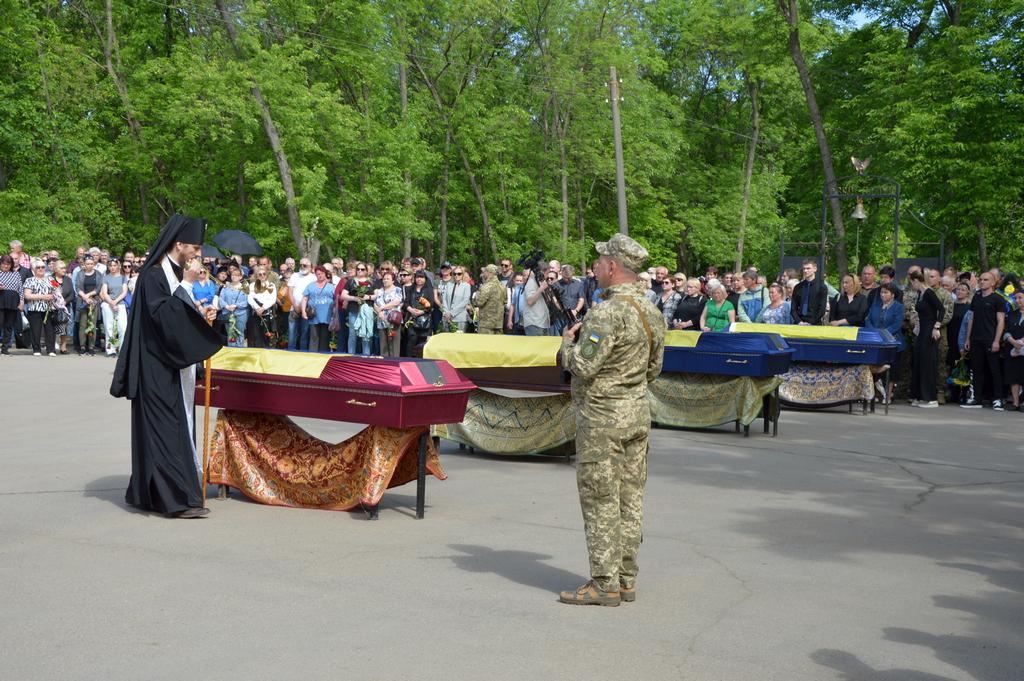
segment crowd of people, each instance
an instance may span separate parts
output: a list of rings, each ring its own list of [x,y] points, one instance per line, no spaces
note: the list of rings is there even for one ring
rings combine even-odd
[[[199,311],[216,310],[214,326],[226,345],[387,356],[418,356],[431,334],[451,332],[556,336],[601,302],[601,290],[591,268],[582,273],[556,260],[518,266],[508,257],[475,271],[463,265],[444,262],[434,271],[419,256],[375,263],[334,258],[321,263],[287,258],[278,266],[268,257],[235,258],[224,260],[207,259],[192,292]],[[996,269],[981,273],[911,267],[901,287],[892,265],[862,267],[859,276],[845,274],[836,289],[819,275],[816,260],[806,260],[800,271],[788,269],[771,283],[755,266],[741,272],[721,272],[711,266],[699,277],[655,266],[640,274],[648,299],[659,309],[668,330],[716,332],[728,330],[734,322],[864,327],[888,330],[900,344],[900,359],[893,365],[889,391],[879,382],[879,400],[890,401],[901,383],[913,405],[928,408],[949,402],[968,408],[1021,409],[1021,386],[1024,381],[1024,295],[1015,276]],[[69,354],[117,356],[127,323],[138,270],[149,254],[113,256],[103,249],[82,247],[66,262],[53,250],[32,258],[16,240],[0,259],[0,354],[19,343],[37,356]]]

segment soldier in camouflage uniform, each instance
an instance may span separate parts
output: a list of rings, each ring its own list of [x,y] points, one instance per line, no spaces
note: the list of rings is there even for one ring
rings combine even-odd
[[[941,271],[937,269],[929,269],[925,271],[927,284],[931,287],[936,294],[944,309],[942,317],[938,320],[941,325],[940,332],[940,338],[938,342],[937,387],[937,400],[939,404],[946,404],[945,396],[949,386],[946,382],[948,369],[946,362],[948,351],[947,327],[953,315],[955,301],[951,293],[941,286]]]
[[[497,278],[498,268],[491,263],[481,270],[482,285],[475,295],[474,304],[476,311],[477,334],[502,334],[506,297],[506,289]]]
[[[591,310],[584,321],[565,330],[561,350],[562,366],[572,373],[572,396],[576,418],[577,481],[589,556],[591,580],[576,590],[560,592],[560,601],[572,604],[618,605],[635,599],[636,559],[642,536],[643,493],[647,472],[647,455],[651,418],[646,396],[647,385],[660,374],[663,358],[665,326],[662,315],[646,298],[636,275],[647,259],[647,250],[628,237],[619,233],[606,242],[595,244],[600,257],[593,270],[602,289],[602,301]]]

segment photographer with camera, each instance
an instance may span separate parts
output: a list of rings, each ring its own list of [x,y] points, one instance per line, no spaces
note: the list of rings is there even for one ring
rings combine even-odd
[[[550,325],[550,318],[544,293],[549,287],[543,272],[538,272],[538,264],[544,261],[544,253],[538,250],[522,256],[516,264],[523,268],[522,273],[524,282],[522,322],[526,336],[547,336]]]

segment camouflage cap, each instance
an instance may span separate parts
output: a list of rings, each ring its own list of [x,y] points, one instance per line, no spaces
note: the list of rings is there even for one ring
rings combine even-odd
[[[596,242],[595,247],[598,254],[616,259],[625,267],[635,272],[639,272],[646,262],[649,254],[647,250],[637,242],[624,234],[615,234],[606,242]]]
[[[494,274],[498,274],[498,267],[493,264],[489,264],[481,268],[481,272],[485,271]]]

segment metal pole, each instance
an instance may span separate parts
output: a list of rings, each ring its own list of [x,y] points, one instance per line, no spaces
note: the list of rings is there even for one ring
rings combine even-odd
[[[900,191],[899,184],[897,188],[895,200],[894,223],[893,251],[892,258],[892,264],[895,268],[898,256],[899,248],[900,224],[899,226],[901,208]]]
[[[618,106],[619,102],[619,83],[616,68],[611,65],[609,86],[613,125],[615,156],[619,233],[628,234],[628,229],[625,187],[620,115]]]

